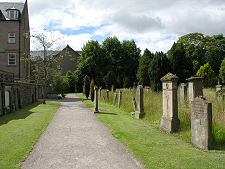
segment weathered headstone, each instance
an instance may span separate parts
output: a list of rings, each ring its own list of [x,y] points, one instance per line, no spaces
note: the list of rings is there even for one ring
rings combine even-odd
[[[114,92],[114,85],[112,85],[111,90],[111,92]]]
[[[106,93],[106,98],[108,102],[109,100],[109,90],[107,90]]]
[[[101,93],[102,87],[100,87],[99,90],[99,95],[98,96],[100,100],[101,97]]]
[[[136,118],[138,119],[144,117],[144,109],[143,94],[143,86],[139,85],[137,86],[136,95],[136,103],[137,107],[136,105],[135,118]]]
[[[120,108],[122,97],[122,92],[123,91],[119,90],[118,103],[118,108]]]
[[[221,89],[222,91],[222,85],[216,85],[216,92],[220,91]]]
[[[186,101],[187,97],[187,84],[183,83],[181,83],[180,86],[180,103],[184,103]]]
[[[3,113],[2,107],[3,109],[2,102],[2,88],[0,83],[0,116],[4,114]]]
[[[160,128],[165,131],[169,133],[175,132],[179,130],[180,122],[180,121],[178,118],[178,112],[177,93],[177,82],[179,78],[171,73],[168,73],[168,74],[161,78],[163,89],[163,114],[161,118],[160,124]]]
[[[95,90],[94,101],[94,113],[98,113],[98,88],[99,87],[95,86]]]
[[[117,97],[117,93],[114,93],[113,100],[113,105],[115,105]]]
[[[194,98],[201,96],[203,96],[202,82],[202,78],[200,77],[193,77],[186,79],[188,80],[189,92],[189,103],[194,100]]]
[[[149,92],[150,88],[151,87],[147,86],[145,87],[147,92]]]
[[[210,149],[212,144],[212,104],[207,101],[206,99],[201,96],[200,97],[194,98],[194,99],[191,103],[191,139],[193,144],[200,148],[205,149]]]

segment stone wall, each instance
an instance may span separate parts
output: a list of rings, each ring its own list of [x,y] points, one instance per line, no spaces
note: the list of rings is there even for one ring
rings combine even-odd
[[[41,99],[42,97],[42,90],[41,86],[38,86],[34,84],[28,83],[14,82],[14,80],[13,76],[8,76],[5,71],[4,74],[0,72],[0,116],[13,112],[37,101],[37,99]],[[9,78],[4,78],[7,76]]]

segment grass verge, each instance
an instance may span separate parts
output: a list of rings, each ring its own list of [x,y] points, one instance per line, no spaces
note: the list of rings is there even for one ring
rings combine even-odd
[[[41,104],[41,102],[37,102],[22,109],[15,113],[9,114],[0,118],[0,169],[7,169],[20,168],[21,162],[25,160],[40,135],[45,129],[54,115],[58,108],[60,104],[59,102],[47,102],[47,104]]]
[[[126,111],[116,108],[116,106],[100,101],[99,104],[100,110],[105,110],[95,115],[110,129],[113,136],[120,140],[136,158],[140,160],[145,166],[145,168],[224,168],[225,164],[225,150],[215,150],[207,151],[198,149],[183,140],[173,136],[172,134],[167,134],[159,130],[157,124],[153,122],[146,120],[139,120],[135,119]],[[93,103],[89,100],[85,100],[82,94],[76,94],[80,97],[84,99],[84,103],[91,109],[93,110]]]

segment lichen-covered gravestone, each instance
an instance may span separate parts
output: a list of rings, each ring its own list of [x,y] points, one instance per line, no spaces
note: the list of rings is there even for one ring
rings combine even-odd
[[[136,105],[135,118],[139,119],[140,118],[144,117],[144,109],[143,94],[143,87],[140,85],[137,86],[136,95]]]
[[[195,98],[201,96],[203,96],[202,83],[202,78],[200,77],[192,77],[187,79],[189,87],[189,103],[191,103],[194,99]]]
[[[98,113],[98,88],[96,85],[95,89],[94,102],[94,113]]]
[[[191,103],[191,139],[193,144],[200,148],[205,149],[209,149],[211,148],[212,140],[212,104],[207,101],[206,99],[201,96],[200,97],[194,98],[194,99]]]
[[[179,130],[180,121],[178,118],[178,112],[177,93],[177,82],[179,78],[171,73],[169,73],[162,78],[161,78],[163,89],[163,114],[161,118],[160,125],[161,130],[165,131],[169,133],[175,132]]]

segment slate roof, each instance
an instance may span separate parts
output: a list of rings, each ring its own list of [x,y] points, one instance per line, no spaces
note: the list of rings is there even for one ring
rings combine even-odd
[[[39,57],[44,58],[44,51],[42,50],[38,51],[30,51],[30,53],[31,57]],[[59,52],[60,51],[55,51],[49,50],[51,51],[47,51],[47,56],[54,56],[58,54]]]
[[[18,3],[4,2],[0,2],[0,20],[6,20],[7,16],[7,14],[6,10],[9,9],[13,8],[18,9],[22,14],[24,7],[24,3]]]

